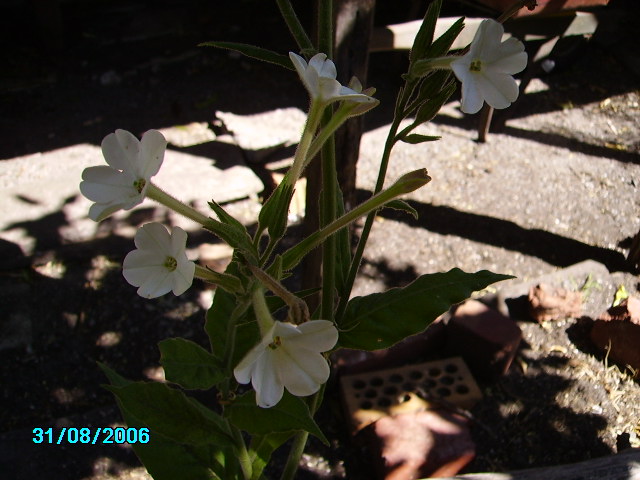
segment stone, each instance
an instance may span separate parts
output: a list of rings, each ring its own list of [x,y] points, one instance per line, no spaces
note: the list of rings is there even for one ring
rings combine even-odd
[[[370,449],[377,459],[376,466],[379,478],[386,480],[411,480],[428,477],[449,476],[455,475],[475,457],[475,446],[468,428],[466,419],[460,415],[443,410],[427,410],[382,418],[368,427]]]
[[[630,297],[622,301],[620,305],[610,308],[594,322],[590,334],[592,342],[607,355],[607,358],[624,367],[629,366],[636,371],[640,369],[640,326],[640,300],[634,297]]]
[[[564,288],[556,288],[544,283],[540,283],[530,288],[528,296],[529,304],[529,312],[534,320],[539,323],[570,318],[579,318],[582,313],[582,296],[581,292],[571,291]]]
[[[452,356],[461,356],[477,378],[484,380],[491,380],[506,373],[516,353],[522,337],[522,332],[513,320],[494,309],[476,300],[468,300],[457,308],[447,325],[446,348],[447,353]]]

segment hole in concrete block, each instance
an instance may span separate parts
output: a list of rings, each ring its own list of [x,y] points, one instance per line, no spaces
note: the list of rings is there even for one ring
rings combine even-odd
[[[398,393],[398,388],[394,386],[388,386],[384,388],[383,393],[386,395],[394,395]]]
[[[354,380],[352,384],[353,388],[357,389],[361,389],[365,387],[366,385],[366,384],[363,380],[357,379],[359,380]]]
[[[447,385],[449,386],[454,384],[455,383],[455,379],[453,377],[446,375],[441,378],[440,381],[443,385]]]
[[[455,373],[458,371],[458,367],[454,364],[447,364],[445,367],[445,372],[449,373],[450,374]]]
[[[437,395],[438,395],[441,397],[446,397],[450,396],[452,392],[451,391],[449,388],[445,387],[441,387],[436,390]]]
[[[373,377],[369,382],[371,386],[375,386],[376,387],[381,386],[384,382],[384,380],[382,378],[378,377]]]

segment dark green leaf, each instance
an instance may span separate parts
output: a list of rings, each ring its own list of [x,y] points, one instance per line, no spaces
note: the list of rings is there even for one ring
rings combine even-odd
[[[116,395],[124,408],[153,431],[175,442],[197,446],[211,444],[226,446],[232,444],[231,435],[225,422],[219,415],[205,407],[195,400],[188,397],[183,393],[164,384],[160,383],[134,382],[124,386],[107,386],[106,388]]]
[[[425,142],[437,141],[442,138],[439,136],[430,136],[418,134],[410,134],[403,136],[400,140],[406,143],[413,144],[417,144]],[[387,206],[391,206],[388,203]]]
[[[460,18],[442,35],[436,40],[426,49],[425,54],[426,58],[432,58],[441,57],[447,55],[452,44],[464,28],[464,18]]]
[[[174,480],[178,478],[186,480],[221,480],[223,470],[219,464],[215,461],[213,453],[217,448],[211,445],[193,446],[180,444],[169,440],[150,429],[149,436],[149,441],[145,443],[137,442],[132,445],[134,451],[149,473],[156,480]],[[140,432],[142,428],[148,428],[148,426],[124,408],[122,403],[117,396],[116,398],[125,422],[128,427],[136,429]],[[98,364],[114,386],[125,386],[133,383],[102,364]]]
[[[436,25],[442,4],[442,0],[435,0],[429,5],[420,28],[415,38],[414,43],[410,52],[410,60],[412,63],[419,59],[424,58],[425,53],[432,43]]]
[[[361,297],[356,297],[349,301],[340,328],[341,332],[338,344],[342,347],[363,350],[375,350],[389,347],[407,337],[421,332],[439,316],[452,306],[466,299],[475,291],[482,290],[492,283],[514,277],[493,273],[485,270],[474,273],[466,273],[459,269],[453,269],[448,272],[423,275],[404,288],[394,288],[382,293],[377,293]]]
[[[281,433],[275,433],[264,435],[253,435],[251,439],[250,451],[253,455],[252,468],[252,479],[258,479],[271,458],[271,456],[276,449],[287,441],[293,434],[293,432],[285,432]]]
[[[160,341],[159,346],[161,354],[160,362],[164,369],[166,378],[170,382],[178,384],[186,389],[201,389],[205,390],[213,387],[224,379],[224,374],[222,366],[213,355],[200,346],[193,342],[182,338],[172,338]]]
[[[328,441],[312,417],[306,403],[300,398],[292,395],[285,391],[283,398],[278,404],[270,408],[262,408],[256,405],[255,392],[251,391],[240,396],[225,409],[225,414],[235,426],[251,434],[264,435],[272,433],[283,433],[304,430],[314,435],[327,445]]]
[[[289,207],[294,191],[293,186],[289,185],[286,176],[283,180],[264,204],[259,214],[259,226],[258,230],[262,233],[266,228],[271,239],[278,239],[283,236],[287,227]]]
[[[253,259],[257,259],[257,255],[252,240],[244,226],[240,228],[233,224],[221,222],[211,218],[205,227],[232,247],[242,252],[246,255]]]
[[[210,46],[235,51],[252,58],[284,67],[290,70],[294,70],[294,68],[289,57],[263,48],[251,45],[233,42],[215,41],[210,41],[199,44],[199,46]]]
[[[426,102],[419,108],[415,118],[414,125],[416,126],[431,120],[440,110],[444,104],[455,91],[456,87],[455,83],[451,82],[445,86],[441,92]]]

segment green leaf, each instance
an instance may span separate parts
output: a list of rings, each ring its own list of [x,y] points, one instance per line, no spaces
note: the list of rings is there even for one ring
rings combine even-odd
[[[339,326],[341,331],[339,341],[340,347],[364,350],[375,350],[389,347],[407,337],[421,332],[439,316],[452,306],[466,299],[475,291],[481,290],[493,283],[514,277],[493,273],[485,270],[474,273],[468,273],[456,268],[448,272],[423,275],[404,288],[394,288],[382,293],[377,293],[361,297],[356,297],[349,301],[343,318]]]
[[[276,406],[269,408],[257,407],[254,390],[240,396],[225,409],[225,414],[235,426],[251,434],[264,435],[275,433],[283,433],[302,430],[309,432],[318,438],[327,445],[328,441],[312,417],[306,403],[300,398],[285,391],[282,399]]]
[[[403,136],[400,140],[406,143],[413,144],[417,144],[425,142],[436,141],[442,138],[439,136],[430,136],[418,134],[410,134]]]
[[[412,63],[424,57],[425,53],[432,43],[436,25],[442,4],[442,0],[436,0],[431,2],[426,12],[420,28],[416,36],[410,52],[410,60]]]
[[[159,346],[161,354],[160,362],[164,369],[166,378],[170,382],[175,383],[186,389],[200,389],[205,390],[213,387],[224,379],[223,368],[216,358],[203,348],[192,341],[181,338],[173,338],[160,341]]]
[[[286,175],[285,177],[264,204],[259,214],[259,222],[258,231],[261,232],[267,229],[272,240],[281,238],[284,234],[288,223],[288,215],[289,207],[294,191],[293,186],[288,184]]]
[[[230,50],[238,52],[246,56],[266,62],[281,66],[290,70],[294,70],[294,68],[289,57],[260,47],[241,43],[218,41],[209,41],[198,44],[198,46],[208,46]]]
[[[208,409],[195,400],[186,396],[185,394],[162,383],[133,382],[123,386],[105,386],[108,390],[115,394],[122,406],[126,410],[155,432],[175,442],[197,446],[211,444],[226,446],[232,444],[232,437],[224,420],[216,413]]]
[[[455,83],[451,81],[446,85],[443,88],[438,94],[424,103],[418,110],[413,125],[417,126],[433,119],[440,110],[444,104],[455,91],[456,87]]]
[[[248,255],[253,259],[257,259],[257,254],[251,238],[245,226],[228,214],[220,205],[213,201],[208,204],[221,220],[219,222],[211,218],[205,227],[215,234],[232,247],[238,249]]]
[[[264,435],[253,435],[251,439],[250,450],[249,450],[253,456],[252,461],[252,480],[258,480],[264,469],[268,463],[274,451],[288,440],[293,434],[293,432],[284,432],[282,433],[275,433]]]
[[[411,215],[417,220],[419,216],[417,210],[410,205],[406,201],[397,199],[392,201],[385,204],[384,208],[389,208],[397,210],[403,211]]]
[[[425,51],[425,56],[428,58],[432,58],[444,56],[448,53],[453,43],[464,28],[464,17],[457,20],[448,30],[430,45]]]
[[[149,434],[149,441],[145,443],[137,442],[131,445],[134,451],[151,476],[156,480],[174,480],[178,478],[186,480],[221,480],[222,476],[222,470],[213,459],[216,447],[209,445],[198,446],[182,445],[171,441],[151,430]],[[148,428],[148,426],[126,409],[117,396],[117,401],[125,422],[128,427],[137,429]],[[99,363],[100,367],[113,385],[120,387],[134,383],[119,375],[105,365]]]

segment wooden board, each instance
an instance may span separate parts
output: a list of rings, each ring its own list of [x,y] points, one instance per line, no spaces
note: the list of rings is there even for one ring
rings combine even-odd
[[[570,480],[640,480],[640,448],[626,450],[618,454],[589,460],[573,464],[536,468],[505,473],[487,473],[469,474],[453,477],[441,478],[440,480]],[[554,448],[551,444],[548,448]]]

